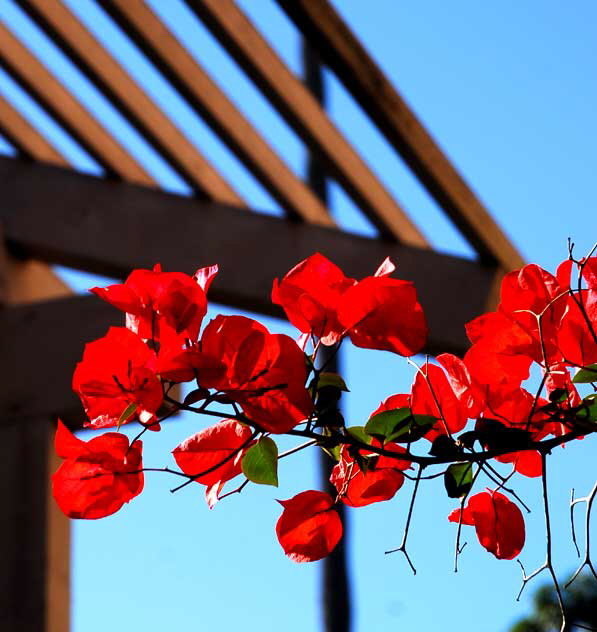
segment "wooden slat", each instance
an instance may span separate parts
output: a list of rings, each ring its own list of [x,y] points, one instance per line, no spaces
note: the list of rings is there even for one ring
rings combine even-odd
[[[276,0],[312,44],[358,102],[465,236],[484,259],[497,261],[508,271],[525,265],[523,259],[471,189],[359,41],[328,0]]]
[[[393,198],[361,157],[331,121],[313,97],[288,68],[233,0],[185,0],[189,7],[197,14],[299,135],[310,147],[324,158],[331,173],[385,236],[414,246],[424,247],[428,244],[422,233]],[[110,4],[105,0],[101,0],[103,5]]]
[[[99,163],[109,171],[129,181],[149,186],[155,185],[154,180],[145,170],[41,62],[37,59],[13,33],[0,20],[0,63],[52,114]]]
[[[327,226],[335,224],[326,209],[284,162],[231,101],[176,37],[146,4],[140,0],[112,0],[102,3],[123,29],[224,141],[271,194],[290,215],[314,223]],[[86,68],[90,68],[95,76],[102,74],[103,83],[112,82],[114,78],[107,76],[107,64],[96,62],[104,53],[91,54],[87,40],[89,36],[82,36],[80,24],[76,26],[63,15],[66,9],[56,10],[57,0],[20,0],[20,4],[26,7],[34,5],[39,13],[57,30]],[[127,87],[123,95],[116,95],[119,100],[132,99],[131,108],[139,102]],[[212,197],[219,201],[231,203],[223,198]],[[134,115],[140,118],[145,112],[139,112]]]
[[[13,105],[0,94],[0,131],[20,152],[30,158],[66,167],[67,161],[61,153],[43,136],[27,120]]]
[[[463,325],[481,312],[492,280],[492,270],[473,262],[427,250],[355,236],[334,229],[292,222],[214,203],[204,202],[128,184],[104,180],[62,169],[38,164],[28,164],[6,158],[0,160],[0,187],[3,202],[0,208],[0,217],[8,242],[30,256],[113,277],[124,277],[135,267],[149,268],[158,260],[168,269],[192,272],[199,266],[220,263],[221,270],[210,291],[211,300],[264,313],[279,315],[281,310],[270,303],[273,276],[281,276],[300,260],[318,250],[334,260],[351,276],[359,278],[369,275],[387,255],[398,263],[398,276],[415,282],[432,330],[428,349],[461,350],[467,345]]]
[[[229,204],[243,205],[242,198],[217,170],[194,146],[181,131],[155,103],[150,97],[70,10],[59,0],[18,0],[18,4],[35,20],[92,81],[105,93],[107,97],[154,147],[183,177],[197,192],[205,197]]]

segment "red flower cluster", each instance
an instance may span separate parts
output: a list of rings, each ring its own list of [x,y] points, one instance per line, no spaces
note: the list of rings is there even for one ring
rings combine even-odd
[[[597,417],[594,394],[581,399],[575,383],[597,381],[597,258],[561,264],[555,276],[533,264],[504,276],[499,307],[466,325],[471,347],[462,359],[445,353],[418,369],[410,391],[390,396],[371,415],[366,425],[346,428],[337,406],[345,385],[341,377],[316,367],[319,345],[338,346],[347,338],[356,346],[410,356],[422,350],[428,329],[412,283],[390,278],[395,266],[387,259],[373,275],[357,282],[319,253],[299,263],[273,286],[272,299],[300,331],[300,346],[287,336],[270,333],[261,323],[243,316],[217,316],[201,329],[207,310],[206,294],[218,266],[199,269],[194,276],[153,270],[134,270],[125,283],[91,291],[126,313],[126,327],[112,327],[105,336],[87,345],[72,381],[88,416],[87,426],[107,428],[138,420],[143,426],[139,436],[181,409],[225,418],[184,440],[173,451],[178,477],[204,485],[207,502],[213,508],[227,482],[241,474],[254,483],[278,485],[277,460],[310,445],[318,445],[336,459],[330,479],[338,496],[310,490],[286,500],[275,531],[286,554],[296,562],[317,561],[331,552],[342,536],[342,524],[334,506],[340,502],[354,508],[389,500],[401,489],[413,463],[443,467],[447,495],[461,499],[461,508],[450,513],[449,521],[474,526],[481,545],[500,559],[511,559],[521,552],[525,536],[524,520],[517,506],[497,490],[470,495],[479,463],[492,457],[528,477],[541,477],[545,437],[554,445],[593,432]],[[53,478],[54,496],[65,513],[74,518],[98,518],[112,514],[143,490],[142,443],[113,431],[81,442],[60,423],[55,441],[58,454],[65,460]],[[274,438],[281,433],[309,438],[309,442],[279,456]],[[533,362],[544,373],[539,389],[534,395],[525,388]],[[192,382],[189,394],[181,403],[171,396],[172,385]],[[421,438],[431,442],[422,456],[413,449]],[[578,271],[577,287],[570,287],[573,269]],[[303,353],[310,341],[314,351]],[[573,380],[570,370],[580,370]]]
[[[320,339],[324,345],[334,345],[347,335],[356,346],[365,348],[392,351],[404,356],[414,355],[422,349],[427,336],[427,327],[425,318],[412,283],[388,277],[396,269],[389,259],[385,260],[374,274],[358,282],[354,279],[345,276],[339,268],[318,252],[297,265],[279,282],[275,279],[271,299],[283,308],[289,321],[302,332],[305,344],[310,337]]]

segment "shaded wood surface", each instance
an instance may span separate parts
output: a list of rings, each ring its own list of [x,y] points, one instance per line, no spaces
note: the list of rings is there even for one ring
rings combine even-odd
[[[282,276],[296,263],[319,250],[356,278],[370,275],[387,255],[398,264],[397,276],[415,283],[430,326],[429,349],[461,351],[467,346],[463,324],[481,313],[493,278],[492,270],[475,262],[422,249],[355,236],[338,230],[293,222],[218,204],[204,202],[129,184],[109,181],[50,166],[33,165],[9,159],[0,159],[0,188],[3,198],[0,216],[9,245],[24,255],[112,277],[126,277],[134,267],[149,268],[159,259],[166,269],[193,272],[199,266],[219,263],[221,270],[210,291],[211,301],[268,314],[280,315],[281,311],[269,301],[273,277]]]

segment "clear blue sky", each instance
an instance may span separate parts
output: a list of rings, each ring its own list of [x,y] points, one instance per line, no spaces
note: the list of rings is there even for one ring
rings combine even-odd
[[[488,2],[428,0],[338,0],[334,3],[528,260],[553,268],[565,255],[568,235],[586,250],[597,237],[594,185],[597,137],[595,72],[597,5],[587,0],[567,4],[550,0]],[[280,490],[254,487],[208,511],[199,486],[169,495],[170,479],[148,475],[144,493],[118,514],[103,521],[74,523],[73,586],[73,631],[193,629],[202,631],[237,629],[289,632],[320,629],[317,564],[296,566],[284,557],[273,534],[280,507],[272,499],[287,498],[316,484],[314,460],[296,457],[283,463]],[[408,497],[406,486],[393,501],[350,512],[350,563],[354,584],[355,632],[372,632],[405,629],[490,632],[504,630],[528,609],[529,597],[547,577],[532,583],[520,603],[515,602],[520,574],[517,564],[495,560],[479,546],[471,529],[466,529],[467,546],[457,576],[452,571],[454,527],[445,519],[453,504],[445,499],[441,482],[430,482],[423,488],[415,512],[409,549],[419,573],[414,578],[400,555],[384,556],[383,550],[399,545]],[[66,0],[255,208],[279,214],[275,203],[136,52],[90,0]],[[440,250],[467,255],[470,251],[332,76],[328,77],[331,115]],[[178,0],[150,1],[297,173],[303,169],[304,154],[295,136]],[[184,192],[186,187],[25,18],[10,0],[0,0],[0,18],[21,34],[49,66],[65,78],[72,89],[169,190]],[[360,424],[383,397],[408,389],[412,377],[402,358],[353,349],[344,355],[345,375],[352,391],[346,401],[349,423]],[[564,575],[575,565],[569,534],[567,501],[572,485],[580,496],[588,492],[596,477],[593,440],[561,450],[554,456],[550,479],[557,564]],[[242,5],[293,69],[299,70],[299,37],[272,0],[242,0]],[[97,172],[97,168],[0,70],[0,92],[15,102],[82,171]],[[529,571],[544,561],[539,485],[521,480],[520,489],[534,510],[527,520],[527,543],[521,559]],[[197,428],[193,418],[175,421],[146,442],[145,463],[159,466],[169,463],[168,451]],[[341,191],[333,187],[332,205],[343,225],[368,235],[371,231]],[[79,290],[95,283],[91,279],[66,273]],[[268,319],[271,329],[295,334],[285,325]],[[11,151],[0,141],[0,151]]]

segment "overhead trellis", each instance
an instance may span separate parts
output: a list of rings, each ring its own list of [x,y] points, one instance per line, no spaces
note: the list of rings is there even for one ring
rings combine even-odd
[[[100,7],[188,105],[199,115],[284,211],[285,218],[266,216],[249,209],[239,192],[187,136],[181,128],[76,15],[61,0],[15,0],[19,5],[122,115],[192,191],[192,196],[181,196],[163,191],[144,165],[11,28],[0,20],[0,65],[61,128],[100,165],[105,175],[97,177],[77,172],[48,136],[7,97],[0,94],[0,134],[17,150],[16,158],[0,158],[0,229],[6,243],[1,261],[2,431],[5,507],[9,516],[1,530],[0,612],[7,629],[64,631],[68,629],[68,525],[49,505],[45,481],[52,464],[47,442],[52,421],[60,413],[75,427],[82,425],[82,409],[69,389],[72,370],[86,341],[102,333],[115,316],[88,297],[68,296],[70,290],[52,273],[52,263],[113,277],[124,277],[132,267],[149,267],[158,256],[165,268],[187,270],[217,261],[231,271],[213,284],[213,300],[262,313],[277,314],[269,299],[272,278],[319,249],[354,277],[365,276],[387,255],[399,261],[401,277],[415,281],[432,330],[427,350],[464,350],[463,323],[482,312],[491,299],[496,277],[524,263],[500,228],[329,2],[325,0],[277,0],[313,50],[327,64],[477,253],[474,261],[433,251],[419,226],[383,184],[348,137],[341,132],[300,77],[296,76],[233,0],[186,0],[186,5],[206,27],[377,230],[378,238],[361,237],[342,231],[321,199],[291,167],[247,116],[162,19],[143,0],[96,0]],[[26,600],[17,587],[28,586]],[[34,353],[37,367],[32,372],[30,358]]]

